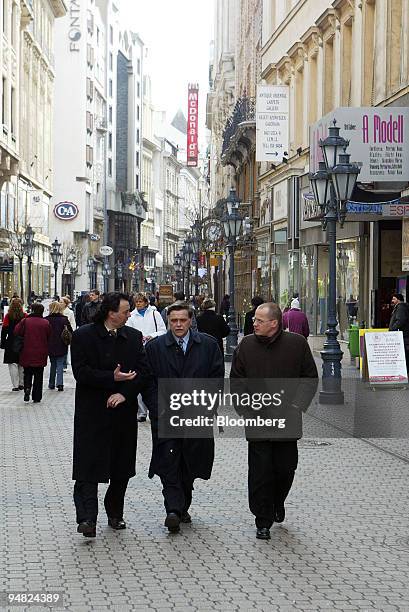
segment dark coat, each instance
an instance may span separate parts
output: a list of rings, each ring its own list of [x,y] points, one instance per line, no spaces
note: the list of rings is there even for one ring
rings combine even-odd
[[[13,351],[14,330],[18,322],[10,320],[7,313],[3,321],[1,333],[1,341],[0,348],[4,349],[4,358],[3,363],[8,364],[14,363],[17,364],[19,363],[19,354]],[[26,315],[24,313],[24,318]]]
[[[224,351],[223,344],[223,338],[227,337],[230,331],[230,328],[222,315],[216,314],[216,312],[212,310],[206,310],[197,317],[197,323],[198,331],[209,335],[217,339],[222,355]]]
[[[137,436],[137,395],[142,392],[145,403],[151,408],[151,402],[155,397],[155,389],[142,344],[142,333],[132,328],[123,326],[119,331],[116,338],[110,335],[102,323],[94,323],[80,327],[74,332],[71,347],[71,358],[73,373],[77,383],[75,397],[73,474],[73,479],[94,482],[107,482],[110,478],[126,479],[135,475]],[[132,382],[114,382],[114,371],[119,363],[123,372],[134,370],[139,374]],[[107,401],[110,395],[118,392],[126,396],[126,401],[115,408],[107,408]]]
[[[145,347],[149,363],[156,379],[163,378],[224,378],[224,367],[223,358],[216,340],[212,337],[206,334],[191,331],[186,353],[181,352],[174,339],[172,332],[168,331],[167,333],[148,342]],[[182,451],[184,461],[192,478],[210,479],[214,457],[214,440],[211,438],[191,439],[183,439]],[[152,458],[149,473],[149,478],[156,474],[160,476],[166,473],[167,454],[172,451],[173,440],[158,438],[154,415],[151,416],[153,441]]]
[[[48,353],[48,342],[51,332],[51,328],[49,322],[41,316],[31,314],[17,324],[15,328],[14,334],[24,336],[24,345],[19,357],[19,364],[24,367],[44,367],[47,365]]]
[[[51,314],[46,317],[50,324],[51,328],[51,334],[48,341],[48,353],[50,357],[58,357],[66,355],[68,351],[68,346],[64,344],[61,338],[61,334],[65,325],[72,334],[73,331],[67,317],[62,314]]]
[[[409,304],[401,302],[396,304],[392,312],[389,327],[389,331],[402,331],[404,339],[406,340],[405,345],[409,342]]]
[[[253,310],[248,311],[245,315],[244,330],[243,329],[244,336],[249,335],[254,333],[253,318],[255,316],[255,312],[256,308],[251,309]]]
[[[308,408],[316,392],[318,384],[318,371],[310,348],[306,339],[301,335],[281,330],[269,340],[259,338],[254,334],[244,337],[234,352],[230,376],[231,379],[282,379],[290,379],[284,386],[286,395],[283,401],[284,405],[295,406],[304,411]],[[260,383],[260,390],[264,383]],[[247,429],[246,434],[249,440]]]
[[[81,315],[81,325],[92,323],[95,315],[99,309],[100,305],[100,300],[90,302],[86,303],[82,310]]]

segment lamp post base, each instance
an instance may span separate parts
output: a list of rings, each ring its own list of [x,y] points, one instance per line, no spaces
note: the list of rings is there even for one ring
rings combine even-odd
[[[328,405],[344,405],[344,393],[342,390],[334,391],[321,390],[319,394],[319,404]]]
[[[233,315],[233,322],[231,322],[231,315],[229,315],[229,321],[230,332],[226,340],[225,362],[232,362],[234,350],[235,350],[238,344],[238,329],[235,323],[235,315]]]

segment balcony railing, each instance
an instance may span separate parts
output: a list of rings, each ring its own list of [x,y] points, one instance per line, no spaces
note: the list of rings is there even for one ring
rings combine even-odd
[[[237,100],[232,114],[227,121],[223,134],[222,156],[225,153],[229,146],[231,139],[236,132],[239,125],[244,122],[255,121],[255,97],[242,97]]]

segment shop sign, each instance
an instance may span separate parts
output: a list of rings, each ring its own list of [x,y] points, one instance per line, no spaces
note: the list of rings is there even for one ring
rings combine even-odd
[[[318,170],[318,162],[322,160],[322,152],[318,141],[327,137],[328,129],[335,119],[340,128],[340,135],[350,141],[348,151],[351,155],[351,162],[358,164],[362,168],[357,180],[362,183],[383,182],[405,182],[409,180],[409,108],[401,107],[359,107],[351,108],[343,107],[334,110],[310,127],[310,172]]]
[[[63,201],[55,205],[54,210],[54,214],[58,219],[68,221],[72,220],[76,218],[79,212],[77,205],[72,202],[68,201]]]
[[[369,379],[369,384],[403,384],[408,382],[405,354],[402,331],[377,332],[365,334],[365,345]]]
[[[409,271],[409,219],[403,219],[402,222],[402,271]]]
[[[322,213],[319,206],[316,202],[312,194],[302,194],[302,221],[314,221],[322,219]]]
[[[260,162],[267,161],[280,163],[288,149],[289,99],[289,87],[284,85],[257,85],[257,91],[256,114],[256,161]]]
[[[192,167],[196,167],[198,164],[198,109],[199,91],[198,84],[189,84],[188,89],[188,109],[187,132],[187,166]]]
[[[400,217],[409,217],[409,203],[401,203],[395,202],[397,203],[385,204],[383,207],[383,216]]]
[[[69,22],[68,30],[69,48],[70,52],[79,52],[80,50],[78,42],[81,38],[80,11],[80,0],[69,0],[68,9],[68,24]]]
[[[288,184],[287,180],[286,180],[279,183],[273,187],[273,220],[276,221],[282,219],[287,218],[288,214],[287,212],[288,202]]]
[[[7,273],[13,273],[14,271],[14,261],[13,257],[4,257],[0,259],[0,272]]]

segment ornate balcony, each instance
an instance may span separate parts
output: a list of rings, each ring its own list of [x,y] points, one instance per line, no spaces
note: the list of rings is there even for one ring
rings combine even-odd
[[[256,130],[255,111],[255,97],[245,97],[237,99],[232,115],[227,121],[223,134],[223,139],[221,160],[223,165],[232,165],[237,169],[248,157],[250,152],[255,145]]]

